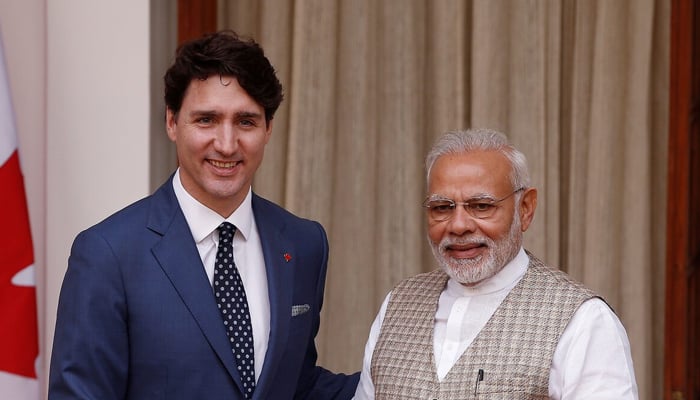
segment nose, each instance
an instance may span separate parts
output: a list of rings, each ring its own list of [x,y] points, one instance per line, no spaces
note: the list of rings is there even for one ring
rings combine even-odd
[[[238,136],[235,130],[230,125],[224,124],[218,131],[215,138],[214,143],[214,149],[219,153],[225,156],[229,156],[233,154],[236,150],[238,146]]]
[[[458,236],[460,236],[468,233],[472,233],[476,231],[477,227],[476,219],[468,213],[464,206],[457,206],[454,211],[453,215],[448,221],[448,227],[447,227],[451,234]]]

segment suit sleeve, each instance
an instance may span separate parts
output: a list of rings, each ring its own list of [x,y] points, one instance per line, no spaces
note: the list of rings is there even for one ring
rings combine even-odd
[[[59,299],[49,381],[49,400],[76,399],[112,400],[125,398],[128,366],[128,345],[126,319],[126,305],[119,264],[109,244],[92,229],[77,236],[72,248]]]
[[[302,371],[297,388],[295,399],[321,400],[326,399],[352,399],[359,380],[359,371],[351,375],[333,373],[317,365],[317,350],[315,344],[315,339],[319,329],[320,321],[320,313],[323,301],[329,248],[326,234],[321,224],[315,223],[320,235],[319,240],[322,251],[321,263],[317,279],[316,290],[318,308],[314,310],[314,319]]]

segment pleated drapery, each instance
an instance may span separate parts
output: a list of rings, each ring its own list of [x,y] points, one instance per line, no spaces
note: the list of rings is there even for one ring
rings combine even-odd
[[[273,134],[253,190],[300,215],[320,221],[328,231],[331,249],[322,322],[318,342],[320,364],[338,371],[360,370],[364,346],[372,321],[385,294],[403,278],[436,268],[426,240],[425,217],[420,206],[426,189],[423,159],[434,139],[446,130],[483,126],[503,131],[528,157],[533,183],[539,190],[539,202],[533,226],[525,234],[526,247],[549,264],[561,268],[602,294],[621,318],[629,334],[641,400],[661,398],[666,188],[670,4],[661,0],[298,0],[219,1],[219,28],[229,28],[260,41],[285,87],[285,100],[273,122]]]

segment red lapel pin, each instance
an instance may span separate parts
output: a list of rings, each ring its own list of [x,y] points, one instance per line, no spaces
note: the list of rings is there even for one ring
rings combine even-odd
[[[292,257],[291,256],[289,253],[284,253],[283,258],[284,256],[285,261],[288,262],[290,261]]]

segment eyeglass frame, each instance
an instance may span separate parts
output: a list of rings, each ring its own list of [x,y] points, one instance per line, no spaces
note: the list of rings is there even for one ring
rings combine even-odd
[[[474,209],[468,206],[471,204],[480,203],[495,207],[499,203],[509,198],[517,193],[528,188],[523,186],[515,190],[509,194],[499,199],[494,199],[488,196],[476,197],[463,202],[459,202],[449,198],[441,197],[435,197],[436,195],[432,194],[426,197],[422,205],[423,208],[426,208],[429,218],[437,222],[443,222],[451,219],[455,212],[458,205],[463,206],[466,212],[472,217],[478,219],[487,219],[492,217],[497,209],[494,209],[490,215],[482,217],[474,214]],[[434,201],[444,201],[449,203],[450,207],[450,211],[444,219],[437,219],[430,214],[432,210],[429,203]]]

